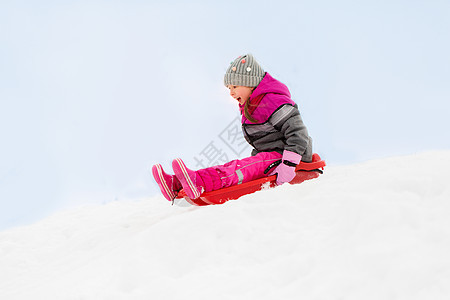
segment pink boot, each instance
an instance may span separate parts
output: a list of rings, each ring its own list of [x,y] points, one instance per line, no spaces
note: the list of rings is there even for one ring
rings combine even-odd
[[[159,187],[163,195],[167,200],[172,201],[176,198],[177,193],[182,189],[181,183],[176,176],[165,173],[161,165],[157,164],[152,167],[152,172],[153,176]]]
[[[202,179],[198,173],[187,168],[184,163],[180,158],[176,158],[178,159],[173,160],[172,165],[175,175],[181,183],[186,194],[189,198],[194,199],[198,198],[202,194],[205,189],[204,183]]]

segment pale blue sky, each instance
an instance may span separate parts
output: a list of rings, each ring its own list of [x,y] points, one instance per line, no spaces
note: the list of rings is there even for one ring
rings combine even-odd
[[[1,1],[0,9],[0,229],[35,221],[57,210],[86,203],[104,203],[154,195],[158,192],[149,174],[150,165],[159,162],[168,168],[173,157],[182,157],[193,167],[196,157],[238,115],[237,108],[222,83],[224,71],[236,56],[249,52],[253,54],[265,70],[288,85],[314,141],[314,148],[330,165],[357,162],[373,158],[450,148],[449,120],[450,104],[450,1],[339,1],[67,1]]]

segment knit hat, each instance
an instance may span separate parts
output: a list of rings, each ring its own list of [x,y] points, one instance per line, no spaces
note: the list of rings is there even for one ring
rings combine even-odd
[[[226,72],[224,78],[224,82],[225,86],[231,85],[238,86],[257,87],[262,80],[265,74],[264,70],[261,67],[251,54],[248,54],[240,56],[231,63]]]

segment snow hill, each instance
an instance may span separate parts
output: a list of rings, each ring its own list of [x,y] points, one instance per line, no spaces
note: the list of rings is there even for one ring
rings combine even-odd
[[[287,185],[253,194],[220,206],[200,207],[173,207],[162,197],[89,206],[59,213],[36,224],[0,232],[0,299],[239,299],[450,299],[450,150],[370,161],[356,165],[327,167],[324,174],[317,179],[294,186]]]

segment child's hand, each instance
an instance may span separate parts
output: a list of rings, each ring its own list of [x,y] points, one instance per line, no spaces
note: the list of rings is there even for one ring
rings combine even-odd
[[[276,167],[274,171],[272,171],[270,175],[277,174],[276,185],[280,185],[286,182],[289,182],[296,176],[295,169],[297,165],[301,160],[302,156],[294,152],[289,151],[285,150],[283,153],[282,162],[278,167]]]

